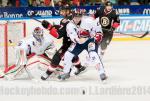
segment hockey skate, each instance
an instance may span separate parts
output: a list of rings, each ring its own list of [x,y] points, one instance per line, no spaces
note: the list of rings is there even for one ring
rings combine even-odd
[[[86,67],[85,66],[81,66],[81,68],[77,68],[77,71],[73,74],[78,75],[79,75],[83,73],[84,72],[86,72]]]
[[[41,77],[42,80],[47,80],[53,72],[49,71],[46,71],[46,73],[44,73]]]
[[[108,78],[107,77],[105,73],[101,73],[103,74],[100,74],[100,78],[103,82],[104,81]]]
[[[58,79],[63,81],[70,78],[70,73],[65,73],[60,75],[59,74]]]

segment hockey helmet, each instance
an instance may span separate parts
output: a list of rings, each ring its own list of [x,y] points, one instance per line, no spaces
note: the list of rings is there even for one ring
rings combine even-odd
[[[36,27],[33,32],[33,37],[39,42],[41,42],[43,38],[43,29],[39,27]]]
[[[71,13],[71,7],[67,5],[60,7],[59,10],[59,14],[64,16],[64,14],[65,12],[65,16]]]
[[[73,17],[80,17],[84,14],[82,10],[81,9],[77,9],[72,12]]]
[[[113,6],[112,2],[108,1],[105,3],[105,6]]]
[[[59,11],[64,10],[70,10],[71,12],[71,7],[67,5],[63,6],[62,5],[59,9]]]

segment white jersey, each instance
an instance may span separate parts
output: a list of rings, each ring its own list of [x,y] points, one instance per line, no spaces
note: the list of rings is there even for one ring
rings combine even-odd
[[[44,54],[45,50],[52,49],[55,47],[54,42],[49,34],[43,34],[43,39],[41,43],[40,43],[36,41],[35,46],[34,44],[33,50],[36,54],[37,55]]]
[[[18,43],[18,44],[15,48],[17,49],[15,50],[22,49],[27,53],[25,54],[30,54],[28,53],[33,52],[31,49],[32,46],[33,48],[33,43],[36,41],[34,37],[32,35],[27,37],[23,39],[21,39]]]
[[[33,36],[34,35],[31,35],[25,38],[20,41],[19,42],[17,47],[15,48],[19,48],[25,50],[26,54],[35,53],[37,55],[43,54],[47,48],[52,47],[54,47],[54,43],[50,35],[48,34],[43,34],[43,38],[41,43],[40,43],[37,41],[36,40]]]
[[[101,25],[99,24],[99,20],[95,19],[92,17],[87,16],[83,16],[81,20],[80,28],[86,30],[88,30],[91,36],[96,36],[94,35],[98,32],[102,32]]]
[[[85,30],[89,31],[91,37],[94,37],[96,33],[97,32],[101,32],[101,27],[97,20],[94,19],[94,18],[86,16],[83,16],[81,20],[81,22],[80,26],[76,25],[73,21],[71,21],[68,23],[66,29],[67,27],[67,34],[69,38],[70,36],[71,41],[75,42],[73,43],[77,43],[81,44],[85,42],[88,38],[79,38],[79,35],[81,30]]]

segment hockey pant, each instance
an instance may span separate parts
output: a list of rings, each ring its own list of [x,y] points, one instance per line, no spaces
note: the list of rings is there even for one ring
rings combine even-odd
[[[102,40],[100,44],[102,50],[105,50],[110,43],[112,39],[113,35],[113,32],[112,31],[104,30],[103,31],[103,36]]]

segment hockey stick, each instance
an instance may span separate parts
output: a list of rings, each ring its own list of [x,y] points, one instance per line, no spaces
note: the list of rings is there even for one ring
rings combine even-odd
[[[126,34],[122,32],[117,32],[123,35],[126,35],[138,38],[142,38],[148,35],[149,33],[149,31],[146,31],[145,33],[140,36],[138,36],[131,34]],[[109,29],[102,28],[102,30],[103,30],[112,31]]]
[[[33,14],[29,16],[27,16],[34,20],[40,23],[41,23],[43,22],[33,17],[36,13],[37,12],[33,12]]]
[[[51,4],[53,8],[56,13],[59,13],[56,9],[55,7],[54,0],[51,0]]]
[[[148,35],[149,33],[149,31],[146,32],[140,36],[134,36],[136,35],[122,33],[120,31],[120,34],[126,35],[138,38],[142,38]]]

